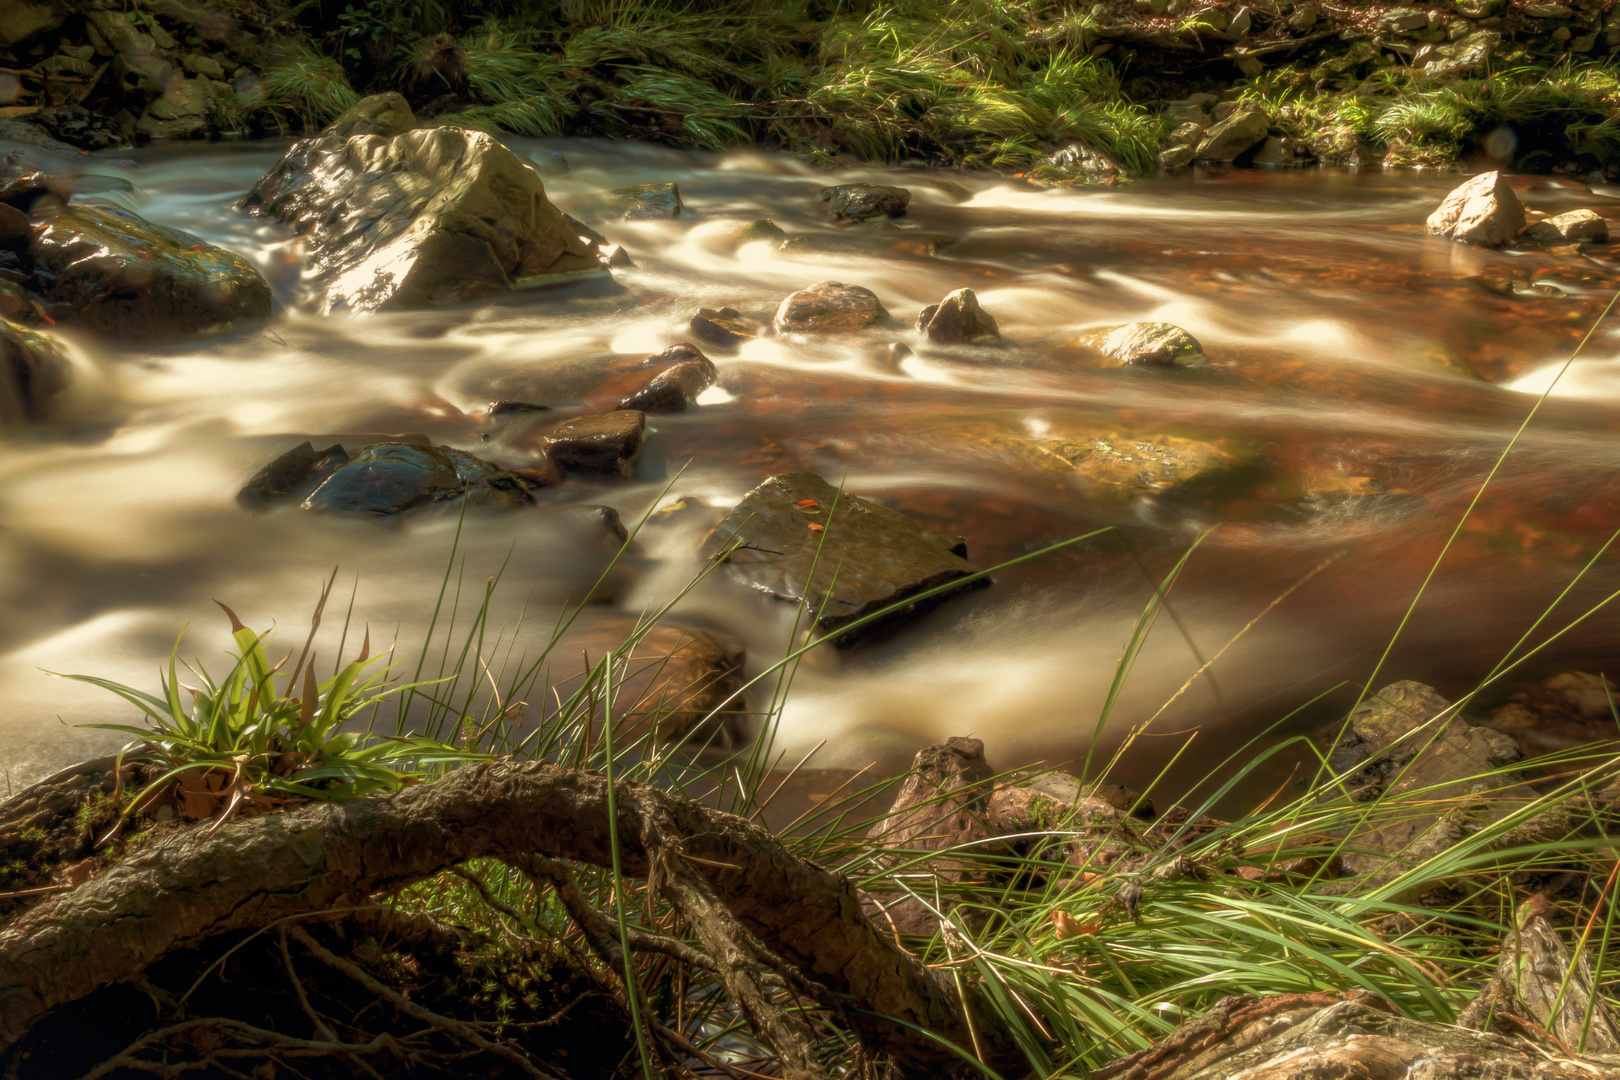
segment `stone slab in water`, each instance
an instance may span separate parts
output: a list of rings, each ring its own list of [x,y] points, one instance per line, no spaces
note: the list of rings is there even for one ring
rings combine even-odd
[[[624,220],[672,219],[679,216],[685,208],[676,185],[672,182],[650,182],[612,191],[602,203],[602,208],[606,216]]]
[[[393,137],[324,135],[297,142],[239,203],[240,208],[284,222],[308,237],[310,254],[304,300],[318,310],[362,312],[466,301],[602,270],[594,254],[548,199],[540,176],[495,139],[481,132],[444,127],[406,131]]]
[[[244,258],[185,232],[157,225],[118,207],[80,205],[52,216],[28,249],[34,270],[33,287],[43,298],[46,313],[57,322],[128,338],[168,338],[215,332],[269,317],[273,301],[268,283]]]
[[[447,447],[404,443],[380,443],[366,447],[324,481],[301,505],[307,510],[347,514],[389,516],[440,502],[456,501],[465,497],[470,505],[527,506],[535,501],[522,479],[470,454]]]
[[[705,541],[702,553],[709,558],[725,552],[729,573],[750,587],[795,604],[806,600],[821,633],[835,634],[854,621],[930,589],[963,579],[978,569],[965,558],[965,543],[877,503],[838,490],[819,476],[802,472],[775,475],[747,494]],[[890,615],[885,622],[917,615],[915,604]],[[872,628],[867,625],[839,638],[840,645]]]
[[[631,476],[634,458],[642,446],[645,428],[645,414],[634,410],[616,410],[602,414],[578,417],[553,427],[543,438],[542,444],[549,458],[559,467],[569,472]]]

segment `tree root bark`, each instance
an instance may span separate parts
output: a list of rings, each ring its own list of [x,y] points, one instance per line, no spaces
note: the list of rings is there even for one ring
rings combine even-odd
[[[346,908],[372,908],[371,899],[475,857],[520,861],[533,853],[606,867],[611,863],[606,781],[602,777],[538,763],[502,763],[458,769],[441,780],[383,797],[311,806],[232,824],[206,838],[189,831],[133,855],[100,877],[37,905],[0,930],[0,1050],[17,1041],[48,1011],[116,981],[136,979],[157,958],[227,932],[285,925],[299,938],[299,921]],[[961,1060],[938,1040],[970,1046],[969,1009],[988,1065],[1015,1068],[1023,1058],[976,998],[962,998],[865,919],[854,887],[841,876],[793,855],[762,827],[652,788],[619,785],[617,828],[624,872],[651,880],[692,924],[719,974],[759,1033],[797,1076],[819,1076],[806,1039],[768,996],[760,966],[776,969],[792,991],[833,1006],[849,1000],[848,1021],[867,1053],[890,1059],[902,1075],[940,1072]]]

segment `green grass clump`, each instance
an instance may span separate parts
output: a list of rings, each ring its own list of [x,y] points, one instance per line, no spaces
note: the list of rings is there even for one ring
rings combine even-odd
[[[202,663],[185,665],[199,686],[181,685],[178,638],[157,695],[88,674],[62,676],[104,688],[138,708],[146,716],[144,725],[88,724],[135,737],[119,754],[120,763],[144,763],[158,768],[160,775],[126,806],[120,820],[176,781],[188,816],[216,817],[220,824],[245,807],[264,808],[288,801],[349,799],[396,790],[423,772],[478,756],[434,740],[408,734],[381,738],[353,728],[363,714],[373,714],[385,699],[417,685],[390,685],[391,665],[378,666],[387,655],[371,656],[368,636],[357,657],[323,680],[315,672],[315,654],[310,649],[328,593],[323,591],[308,641],[288,674],[279,674],[291,654],[272,666],[265,648],[270,636],[248,629],[227,607],[237,651],[230,671],[217,682]],[[206,805],[206,812],[190,813],[197,800]]]
[[[1075,138],[1114,158],[1129,171],[1147,171],[1162,135],[1160,122],[1126,100],[1110,66],[1063,43],[1063,35],[1030,34],[1012,8],[963,0],[939,12],[920,5],[883,7],[859,23],[829,26],[820,46],[821,71],[812,77],[805,102],[808,111],[844,147],[862,159],[891,162],[914,156],[980,167],[1015,168],[1033,166],[1052,145]]]
[[[272,109],[284,109],[296,114],[308,128],[319,128],[359,101],[359,96],[350,84],[346,73],[339,61],[300,44],[289,48],[279,60],[266,67],[261,77],[259,105]]]

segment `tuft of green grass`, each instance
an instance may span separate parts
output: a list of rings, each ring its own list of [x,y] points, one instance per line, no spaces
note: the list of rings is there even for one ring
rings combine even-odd
[[[289,109],[302,119],[307,127],[316,128],[324,125],[358,102],[359,96],[350,84],[342,66],[337,60],[300,44],[289,47],[280,58],[265,69],[261,77],[261,106]]]

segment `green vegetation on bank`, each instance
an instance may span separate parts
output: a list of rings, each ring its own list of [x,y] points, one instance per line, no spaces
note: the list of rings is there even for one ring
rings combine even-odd
[[[265,21],[278,34],[257,104],[236,106],[314,126],[331,119],[360,94],[399,89],[421,113],[491,131],[530,136],[590,133],[715,150],[754,143],[782,147],[824,164],[843,156],[885,164],[911,160],[1019,172],[1054,181],[1076,172],[1049,162],[1052,151],[1074,140],[1100,152],[1127,173],[1150,173],[1175,123],[1165,106],[1197,90],[1260,100],[1277,130],[1322,161],[1443,166],[1480,151],[1491,132],[1507,127],[1521,168],[1545,168],[1570,162],[1593,168],[1620,160],[1620,86],[1610,59],[1547,50],[1536,40],[1500,42],[1486,61],[1447,78],[1432,77],[1374,39],[1319,42],[1284,52],[1257,74],[1243,77],[1218,55],[1157,51],[1149,44],[1110,45],[1109,15],[1032,0],[920,0],[673,5],[651,0],[623,3],[417,5],[374,2],[322,18],[307,4]],[[1205,15],[1193,11],[1165,42],[1196,38]]]

